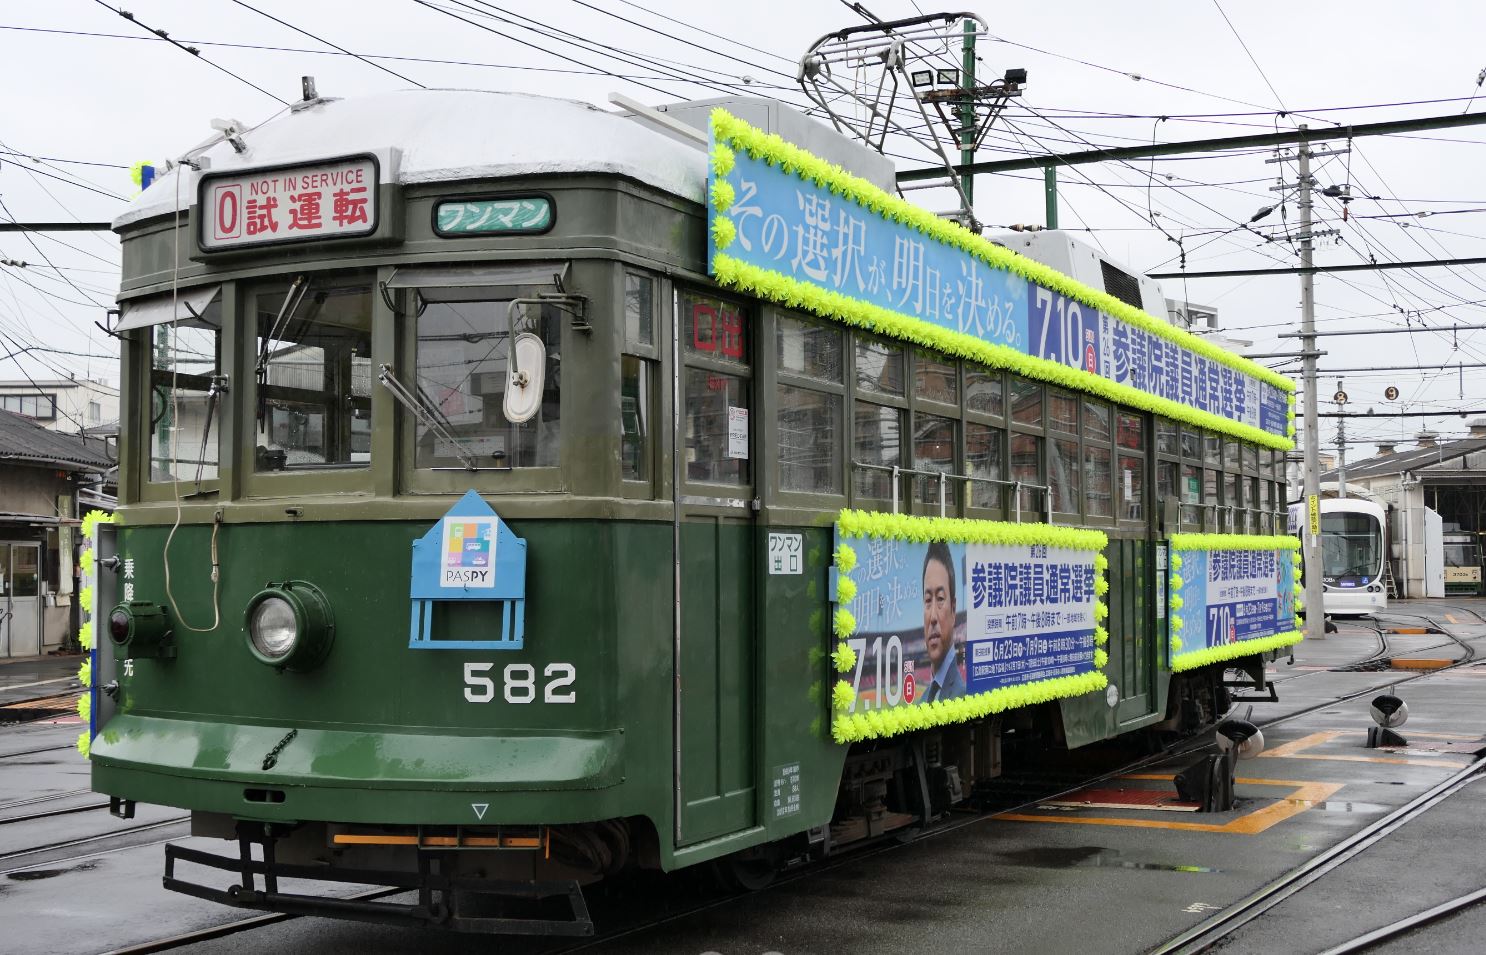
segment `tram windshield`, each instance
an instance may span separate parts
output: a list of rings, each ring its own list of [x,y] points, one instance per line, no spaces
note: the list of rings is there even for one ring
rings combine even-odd
[[[415,464],[417,468],[459,468],[474,460],[478,466],[494,468],[557,467],[560,461],[560,319],[555,309],[547,306],[528,306],[518,312],[517,332],[535,332],[545,343],[541,403],[532,419],[516,425],[505,417],[503,398],[507,386],[511,299],[494,297],[469,300],[470,290],[420,289],[423,305],[417,321],[415,398],[427,414],[416,417]]]
[[[1354,513],[1323,513],[1321,517],[1321,535],[1323,576],[1333,578],[1376,575],[1380,572],[1382,552],[1382,535],[1378,521],[1370,515]]]
[[[300,277],[286,290],[265,293],[256,296],[256,343],[255,471],[277,471],[322,467],[365,466],[371,459],[371,387],[370,338],[372,315],[371,282]]]
[[[1475,541],[1467,540],[1446,540],[1443,545],[1445,567],[1456,567],[1473,568],[1479,566],[1479,557]]]

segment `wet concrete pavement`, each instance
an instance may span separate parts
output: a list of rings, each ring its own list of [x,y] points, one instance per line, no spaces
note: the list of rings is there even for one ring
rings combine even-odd
[[[80,665],[86,657],[82,655],[51,655],[45,656],[0,660],[0,706],[54,696],[81,687],[76,678]]]
[[[1221,815],[1086,808],[1034,808],[1010,818],[957,817],[951,826],[910,844],[874,847],[798,873],[762,892],[732,898],[697,895],[690,873],[666,881],[678,914],[657,924],[583,945],[606,953],[814,953],[949,950],[1094,955],[1148,951],[1417,796],[1470,761],[1459,744],[1486,733],[1486,665],[1474,664],[1443,672],[1334,670],[1377,654],[1385,638],[1389,656],[1460,658],[1477,646],[1486,661],[1486,623],[1463,613],[1444,625],[1463,642],[1438,634],[1378,634],[1369,622],[1343,622],[1339,633],[1297,648],[1294,665],[1274,664],[1281,702],[1254,704],[1257,722],[1293,717],[1266,729],[1266,755],[1239,764],[1238,807]],[[1226,951],[1314,952],[1380,924],[1479,887],[1486,876],[1476,856],[1483,787],[1475,785],[1452,798],[1245,929]],[[5,946],[15,952],[93,952],[253,915],[166,892],[159,887],[160,846],[125,844],[84,858],[78,849],[24,859],[30,866],[15,872],[0,859],[0,922],[35,912]],[[317,919],[296,919],[180,949],[193,952],[489,952],[555,951],[572,946],[552,940],[499,940]],[[1391,752],[1364,748],[1371,695],[1391,686],[1410,703],[1409,748]],[[0,789],[0,806],[24,791],[77,789],[75,755],[58,751],[25,771],[28,780]],[[1483,917],[1470,913],[1426,932],[1415,951],[1475,952]],[[15,727],[0,733],[0,777],[12,772],[6,753],[72,741],[77,727]],[[1134,789],[1169,788],[1174,765],[1151,768],[1117,784]],[[1443,604],[1396,605],[1398,624],[1419,622],[1403,614],[1443,611]],[[78,817],[63,816],[59,829],[85,831]],[[155,833],[123,838],[155,843]]]

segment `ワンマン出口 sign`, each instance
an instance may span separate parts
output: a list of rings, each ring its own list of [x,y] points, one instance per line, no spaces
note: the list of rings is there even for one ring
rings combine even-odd
[[[833,305],[866,306],[868,312],[948,332],[1005,349],[1036,364],[1048,363],[1160,399],[1176,407],[1160,409],[1214,428],[1228,422],[1285,440],[1289,432],[1289,400],[1272,373],[1232,356],[1219,360],[1216,349],[1147,315],[1115,314],[1123,305],[1089,288],[1075,298],[1076,282],[1030,262],[1023,268],[1048,280],[1037,282],[999,263],[1026,260],[967,231],[954,244],[909,223],[902,201],[860,181],[819,183],[781,161],[771,163],[768,149],[795,149],[776,140],[765,142],[754,157],[747,147],[763,134],[728,116],[725,125],[737,135],[719,134],[714,116],[713,188],[708,191],[709,214],[730,223],[721,236],[714,228],[709,243],[709,269],[722,281],[742,267],[761,277],[750,290],[767,297],[776,279],[778,298],[809,303],[801,287],[840,296]],[[718,175],[717,146],[737,145],[723,175]],[[1092,390],[1094,383],[1075,374],[1069,383]],[[1102,296],[1110,310],[1095,308],[1086,300]]]

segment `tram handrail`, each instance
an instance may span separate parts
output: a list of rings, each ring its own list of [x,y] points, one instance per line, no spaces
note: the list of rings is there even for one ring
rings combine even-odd
[[[997,479],[966,474],[955,474],[945,471],[920,470],[893,465],[879,465],[851,459],[851,467],[888,473],[892,476],[891,513],[899,513],[899,480],[901,476],[936,478],[939,485],[939,505],[941,518],[947,516],[947,485],[949,481],[967,481],[1013,488],[1014,522],[1021,523],[1021,503],[1020,492],[1023,488],[1042,493],[1045,506],[1051,490],[1050,486],[1014,480]]]

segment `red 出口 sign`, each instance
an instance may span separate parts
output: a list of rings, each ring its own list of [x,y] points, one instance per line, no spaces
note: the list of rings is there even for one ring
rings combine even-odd
[[[292,241],[370,235],[377,227],[378,164],[374,158],[366,156],[291,167],[282,167],[204,177],[200,184],[198,237],[201,250],[210,251]]]

